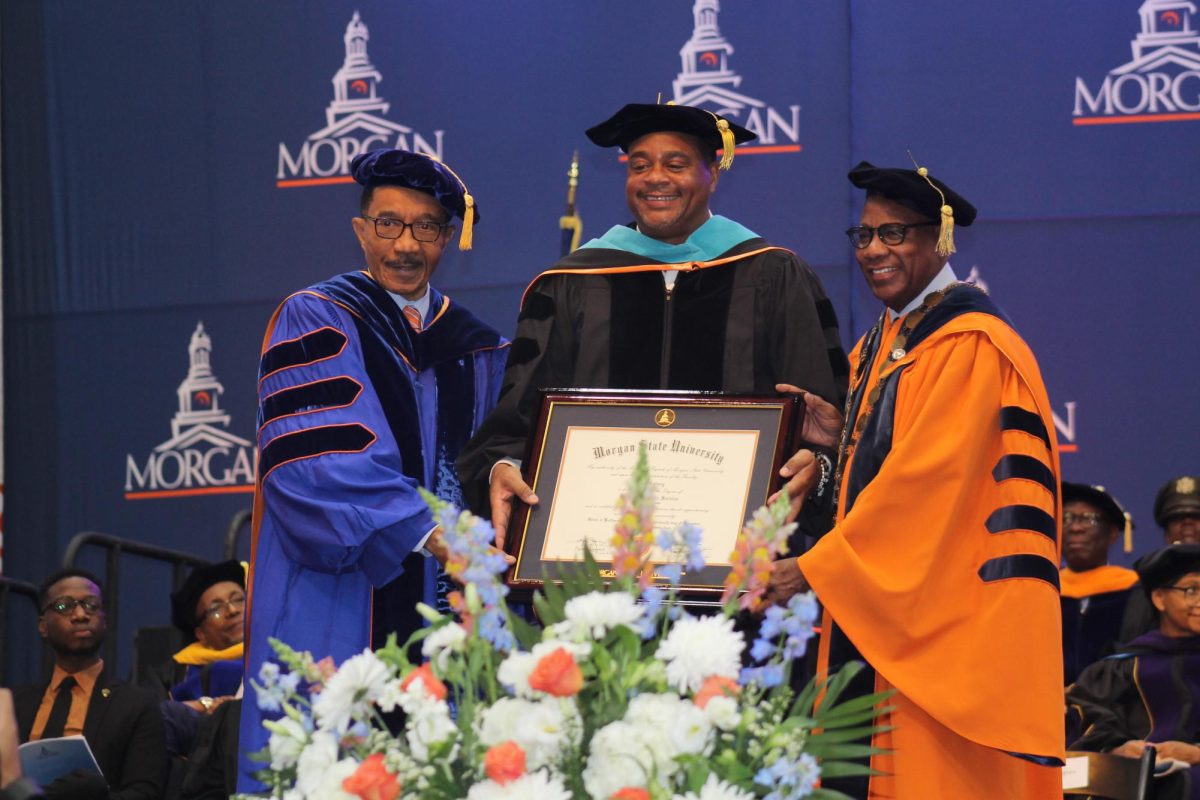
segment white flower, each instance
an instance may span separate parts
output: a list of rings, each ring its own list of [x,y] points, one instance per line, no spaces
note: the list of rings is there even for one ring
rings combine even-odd
[[[578,741],[582,726],[573,700],[548,697],[537,702],[515,698],[503,698],[480,712],[479,735],[481,743],[490,747],[511,739],[525,751],[527,769],[531,771],[557,763],[564,749]]]
[[[448,705],[443,701],[435,701],[422,704],[415,712],[411,712],[406,722],[406,738],[413,758],[420,762],[425,762],[429,757],[429,748],[457,737],[458,729],[450,714]]]
[[[571,800],[571,796],[559,777],[540,770],[525,774],[505,784],[500,784],[490,780],[480,782],[471,787],[467,795],[467,800]]]
[[[722,781],[715,775],[710,773],[698,795],[690,792],[682,795],[677,794],[673,796],[672,800],[754,800],[754,795],[737,787]]]
[[[358,800],[358,796],[345,792],[342,787],[344,780],[354,774],[359,765],[353,758],[345,758],[331,765],[322,775],[315,789],[307,795],[313,800]]]
[[[741,713],[736,699],[729,696],[719,696],[710,699],[703,710],[706,717],[712,725],[721,730],[728,731],[737,728],[741,720]]]
[[[536,692],[530,688],[528,680],[537,663],[537,659],[530,652],[512,651],[500,664],[497,671],[497,680],[517,697],[530,698],[542,693]]]
[[[399,678],[386,682],[376,702],[380,709],[385,713],[389,713],[393,711],[397,705],[402,703],[405,692],[402,686],[402,682]],[[412,683],[421,683],[423,687],[423,682],[419,681],[415,681]]]
[[[271,757],[270,767],[274,770],[283,770],[294,766],[308,739],[307,732],[303,724],[289,717],[283,717],[275,722],[276,729],[272,731],[269,740],[269,750]]]
[[[310,742],[298,756],[296,788],[306,796],[314,794],[323,779],[324,774],[338,761],[338,743],[336,737],[327,731],[318,730],[313,734]]]
[[[435,630],[422,641],[422,653],[425,658],[433,662],[439,672],[444,672],[451,652],[462,652],[464,644],[467,639],[467,634],[462,625],[453,622]]]
[[[671,694],[646,694],[633,698],[625,716],[626,721],[644,731],[651,750],[654,754],[661,774],[668,774],[674,771],[674,758],[679,754],[705,754],[711,745],[712,727],[705,713],[690,701]]]
[[[326,683],[313,705],[313,714],[319,728],[344,733],[349,726],[352,717],[363,717],[369,710],[370,705],[378,699],[391,675],[389,669],[368,648],[361,653],[347,660]]]
[[[644,694],[633,698],[623,719],[605,726],[595,733],[591,742],[589,759],[583,774],[586,791],[597,800],[605,800],[622,787],[645,787],[651,778],[661,782],[667,781],[680,769],[675,757],[686,754],[706,755],[712,744],[712,727],[704,713],[691,702],[673,694]]]
[[[547,633],[552,637],[579,641],[589,638],[597,640],[602,639],[608,631],[618,626],[632,627],[642,617],[643,611],[633,596],[625,592],[600,593],[594,592],[569,599],[564,607],[565,619],[549,628]]]
[[[595,732],[592,738],[587,764],[583,772],[584,787],[593,800],[607,800],[615,793],[624,787],[646,787],[652,773],[654,759],[647,742],[643,741],[640,730],[624,721],[618,720],[607,725]]]
[[[718,616],[686,617],[675,624],[656,652],[656,657],[666,662],[668,683],[679,692],[694,692],[700,689],[706,678],[713,676],[721,676],[736,680],[741,667],[742,636],[733,629],[734,619]]]

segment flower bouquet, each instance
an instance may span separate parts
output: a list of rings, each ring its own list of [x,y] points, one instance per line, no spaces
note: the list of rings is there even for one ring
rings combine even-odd
[[[271,734],[261,778],[277,798],[497,800],[735,800],[845,797],[819,785],[819,778],[863,773],[863,765],[846,760],[871,754],[867,744],[881,695],[836,702],[857,664],[796,694],[789,685],[790,663],[804,654],[817,610],[812,594],[794,596],[786,607],[767,607],[749,652],[733,618],[741,610],[759,610],[773,558],[787,550],[786,497],[756,511],[738,539],[720,613],[695,617],[673,601],[681,571],[703,567],[699,530],[691,526],[656,533],[648,468],[644,448],[620,505],[613,545],[614,580],[606,585],[592,556],[560,584],[548,582],[534,600],[541,630],[509,612],[501,576],[507,564],[489,545],[494,533],[484,521],[427,496],[442,525],[450,557],[446,568],[464,587],[449,597],[454,615],[419,607],[428,624],[403,647],[392,637],[384,648],[332,665],[273,641],[280,663],[265,663],[254,684],[260,706],[282,714],[266,724]],[[403,726],[392,733],[381,715],[402,710]],[[408,654],[418,643],[425,663],[411,664]]]

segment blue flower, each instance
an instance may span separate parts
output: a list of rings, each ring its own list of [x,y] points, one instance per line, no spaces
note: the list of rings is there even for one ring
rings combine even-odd
[[[748,667],[741,670],[738,682],[743,686],[753,683],[757,683],[765,688],[773,688],[783,683],[784,671],[782,664],[769,664],[759,667]]]
[[[689,523],[683,523],[680,527],[681,538],[687,551],[686,564],[687,569],[691,571],[699,571],[705,567],[706,563],[701,546],[702,538],[702,528]]]
[[[769,766],[759,770],[754,779],[755,783],[773,789],[765,796],[764,800],[797,800],[811,794],[820,775],[820,768],[815,758],[808,754],[802,754],[794,760],[782,757],[778,759]]]
[[[665,529],[660,529],[655,535],[655,542],[656,546],[665,551],[671,551],[675,545],[675,537],[672,531]]]
[[[665,578],[673,586],[677,586],[680,582],[682,571],[682,565],[677,563],[672,564],[666,564],[660,565],[657,569],[658,574]]]

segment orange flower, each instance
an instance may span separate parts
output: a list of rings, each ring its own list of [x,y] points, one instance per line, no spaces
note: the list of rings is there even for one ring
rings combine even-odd
[[[400,795],[401,787],[395,775],[385,768],[383,754],[377,753],[364,760],[353,774],[345,779],[342,784],[343,790],[364,800],[394,800]]]
[[[421,680],[427,692],[438,700],[445,700],[447,696],[447,688],[444,683],[433,674],[430,664],[426,663],[415,669],[404,678],[401,684],[401,689],[405,691],[414,680]]]
[[[609,800],[650,800],[650,796],[647,790],[643,788],[625,787],[611,795]]]
[[[531,673],[529,679],[530,688],[560,697],[573,696],[580,691],[583,681],[582,672],[570,654],[565,648],[560,647],[541,658]]]
[[[736,697],[741,689],[734,680],[728,677],[715,675],[706,678],[700,689],[694,696],[693,700],[695,705],[703,709],[712,698],[725,696]]]
[[[489,749],[486,753],[484,759],[484,767],[488,778],[499,784],[505,784],[526,773],[526,756],[524,750],[514,741],[508,740]]]

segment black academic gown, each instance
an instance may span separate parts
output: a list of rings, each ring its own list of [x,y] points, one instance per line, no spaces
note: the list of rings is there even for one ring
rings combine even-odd
[[[458,462],[465,497],[477,513],[488,514],[487,490],[491,467],[501,459],[524,460],[541,388],[591,388],[712,390],[774,394],[775,383],[790,383],[810,390],[838,406],[845,397],[849,365],[840,341],[835,312],[811,268],[791,252],[754,237],[735,246],[711,261],[668,265],[625,250],[594,247],[579,249],[536,278],[525,292],[497,406],[465,448]],[[661,272],[682,267],[672,291],[667,293]]]
[[[1067,730],[1070,749],[1103,752],[1111,750],[1130,740],[1143,740],[1151,742],[1180,741],[1195,744],[1200,743],[1200,636],[1171,639],[1154,630],[1132,641],[1117,654],[1089,666],[1067,690]],[[1155,798],[1181,798],[1200,800],[1200,767],[1193,768],[1155,781]]]

